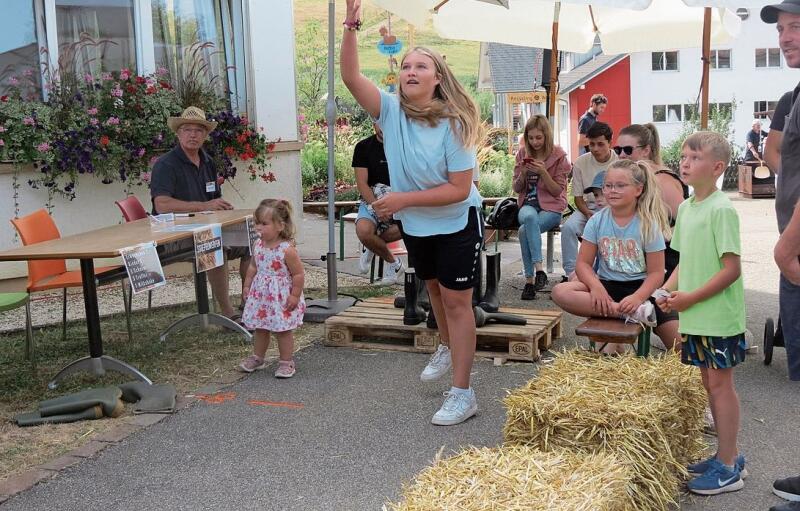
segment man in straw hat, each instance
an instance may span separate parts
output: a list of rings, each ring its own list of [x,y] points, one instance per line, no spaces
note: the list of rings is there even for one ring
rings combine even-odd
[[[800,187],[800,103],[797,99],[800,94],[800,84],[793,92],[793,104],[784,126],[781,148],[781,167],[778,177],[775,206],[781,236],[775,248],[775,259],[781,271],[779,296],[781,321],[788,362],[790,380],[800,381],[800,259]],[[785,0],[779,4],[765,6],[760,12],[763,22],[776,24],[779,44],[788,68],[800,68],[800,0]],[[769,509],[776,511],[800,510],[800,476],[774,481],[773,486],[774,494],[792,502]]]
[[[217,210],[230,210],[234,207],[222,197],[221,188],[214,163],[202,147],[209,133],[215,129],[217,123],[206,119],[205,113],[199,108],[190,105],[179,117],[169,117],[166,124],[176,135],[178,144],[156,162],[152,172],[150,184],[152,202],[154,214],[169,213],[187,213]],[[227,258],[240,258],[240,273],[243,282],[249,259],[247,247],[237,247],[226,251],[226,262],[221,266],[208,271],[207,275],[216,299],[223,315],[238,321],[241,317],[232,307],[229,295]]]

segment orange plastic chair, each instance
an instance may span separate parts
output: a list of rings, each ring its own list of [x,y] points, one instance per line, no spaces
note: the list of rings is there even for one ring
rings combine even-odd
[[[67,288],[82,287],[81,270],[67,271],[65,260],[61,259],[54,260],[27,260],[28,270],[27,292],[30,293],[63,288],[62,341],[66,340],[66,320]],[[23,244],[27,245],[60,238],[60,232],[51,217],[45,209],[41,209],[23,217],[11,219],[11,222],[17,231]],[[95,268],[95,274],[100,274],[120,268],[120,265]],[[123,298],[125,302],[127,315],[127,302],[125,288],[123,284]]]
[[[132,195],[120,200],[115,202],[115,203],[121,211],[126,222],[130,222],[141,219],[146,218],[148,215],[142,204],[136,196]],[[133,290],[131,285],[128,296],[127,309],[130,312],[132,305]],[[148,300],[147,307],[148,311],[151,310],[152,304],[152,291],[148,291]]]

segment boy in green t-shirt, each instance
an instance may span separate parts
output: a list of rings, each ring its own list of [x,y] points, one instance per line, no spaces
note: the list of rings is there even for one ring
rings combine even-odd
[[[679,311],[679,330],[682,335],[682,362],[699,367],[714,419],[718,438],[718,452],[709,459],[690,465],[687,470],[695,477],[687,484],[691,492],[710,495],[739,490],[743,487],[744,457],[738,453],[737,438],[740,420],[739,400],[734,387],[733,367],[745,359],[745,311],[743,282],[741,277],[739,220],[736,211],[727,196],[716,188],[716,181],[728,165],[731,154],[730,144],[720,134],[709,132],[698,132],[688,137],[683,144],[680,169],[682,179],[694,188],[694,194],[679,206],[671,246],[680,253],[680,263],[663,287],[664,292],[656,303],[666,312]]]

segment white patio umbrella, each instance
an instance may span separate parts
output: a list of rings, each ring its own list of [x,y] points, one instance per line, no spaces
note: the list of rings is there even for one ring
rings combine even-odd
[[[372,0],[373,4],[387,10],[416,25],[423,25],[430,22],[438,34],[443,38],[485,41],[552,49],[555,56],[558,50],[583,53],[592,49],[596,36],[606,54],[667,50],[697,46],[702,33],[706,42],[705,61],[707,67],[709,44],[725,44],[738,34],[741,21],[732,11],[723,8],[728,5],[756,4],[757,0],[744,0],[735,3],[731,0],[569,0],[556,1],[536,0],[508,0],[499,7],[496,2],[480,0]],[[557,77],[554,68],[551,73],[551,90],[555,91]],[[551,100],[548,110],[552,112],[556,94],[551,91]],[[707,97],[707,71],[704,75],[704,97]],[[697,7],[714,4],[715,9]],[[555,69],[557,59],[550,59]]]

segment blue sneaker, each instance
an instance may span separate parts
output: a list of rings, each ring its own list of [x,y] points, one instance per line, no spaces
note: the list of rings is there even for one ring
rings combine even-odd
[[[730,471],[724,464],[715,459],[708,462],[708,469],[704,474],[689,481],[687,487],[691,492],[702,495],[716,495],[722,493],[740,490],[744,485],[737,467]]]
[[[687,470],[691,476],[695,477],[700,476],[708,470],[710,462],[716,458],[716,453],[705,460],[688,465]],[[745,479],[749,475],[745,466],[745,458],[743,454],[739,454],[735,460],[736,466],[740,473],[740,478]]]

